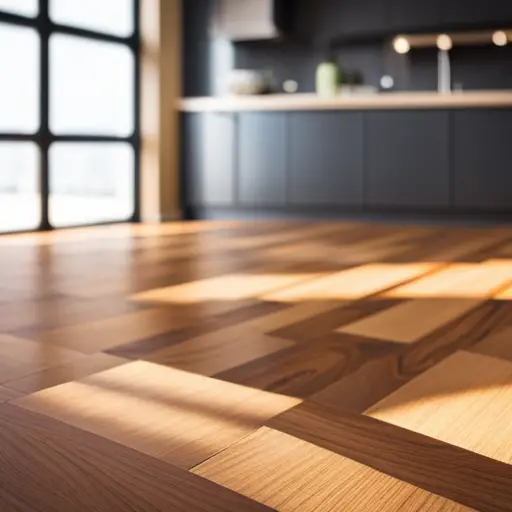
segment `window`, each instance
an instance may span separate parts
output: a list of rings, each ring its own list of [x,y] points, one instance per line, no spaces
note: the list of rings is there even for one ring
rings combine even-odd
[[[0,132],[31,134],[37,131],[40,125],[39,114],[39,78],[40,74],[39,67],[39,37],[35,29],[0,23]]]
[[[10,13],[28,17],[33,17],[37,16],[39,8],[38,7],[38,0],[0,0],[0,11],[4,11]]]
[[[52,144],[50,151],[50,221],[52,225],[58,227],[128,219],[134,212],[134,152],[132,147],[125,143],[57,143]]]
[[[0,233],[40,229],[48,229],[117,221],[131,221],[137,218],[136,190],[139,155],[139,130],[136,112],[139,94],[136,75],[139,38],[137,27],[140,0],[0,0]]]
[[[73,26],[90,30],[116,35],[122,37],[130,36],[133,32],[134,25],[133,14],[133,0],[50,0],[50,17],[55,23]]]
[[[34,229],[38,227],[40,220],[41,202],[39,190],[39,160],[40,154],[36,144],[29,142],[0,142],[0,232],[5,232]]]
[[[125,46],[55,33],[50,39],[50,130],[56,134],[93,134],[127,136],[131,135],[134,129],[134,56],[130,49]]]

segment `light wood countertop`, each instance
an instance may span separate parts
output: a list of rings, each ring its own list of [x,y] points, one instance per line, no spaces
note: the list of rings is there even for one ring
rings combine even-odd
[[[367,109],[417,109],[503,107],[512,107],[512,90],[498,90],[494,91],[478,91],[456,92],[449,94],[440,94],[436,92],[407,92],[360,94],[347,94],[336,97],[321,97],[314,94],[277,94],[257,96],[239,96],[182,98],[178,103],[178,109],[185,112],[267,110],[271,111],[286,110],[344,110]]]

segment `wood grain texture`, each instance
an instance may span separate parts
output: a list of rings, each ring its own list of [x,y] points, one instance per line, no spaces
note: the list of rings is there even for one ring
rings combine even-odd
[[[52,367],[80,358],[80,353],[75,351],[55,346],[35,342],[6,334],[0,334],[0,384]]]
[[[184,303],[193,303],[211,300],[239,300],[258,297],[303,281],[307,281],[316,276],[305,273],[296,275],[266,275],[234,274],[207,279],[149,291],[132,296],[132,300],[141,302]]]
[[[508,360],[512,362],[512,326],[509,326],[495,332],[490,335],[472,347],[470,351]]]
[[[213,455],[254,430],[269,418],[299,403],[297,399],[276,395],[219,381],[145,362],[134,362],[69,383],[33,394],[16,402],[19,406],[54,418],[79,428],[89,431],[184,468],[188,468]]]
[[[420,263],[416,264],[371,264],[344,271],[294,286],[280,292],[268,293],[262,297],[267,300],[293,302],[312,300],[353,300],[362,298],[384,290],[405,281],[418,277],[431,271],[436,266],[428,263]]]
[[[190,473],[117,444],[68,426],[54,420],[8,405],[0,406],[0,451],[2,463],[0,467],[0,509],[4,512],[79,512],[100,511],[111,512],[131,510],[139,512],[163,511],[212,511],[269,510],[261,505],[195,476]]]
[[[89,375],[96,373],[125,364],[129,360],[107,354],[102,353],[99,353],[88,356],[83,356],[68,363],[57,366],[53,366],[18,379],[6,382],[6,387],[24,394],[29,394],[64,383],[83,378]]]
[[[410,301],[375,314],[340,328],[338,332],[381,339],[399,343],[413,343],[448,323],[476,308],[481,302],[476,299],[425,299]]]
[[[191,320],[181,311],[177,313],[161,307],[161,309],[149,309],[112,317],[103,320],[88,322],[51,330],[43,330],[32,338],[45,345],[63,347],[76,350],[85,354],[90,354],[159,334],[188,325]]]
[[[512,262],[505,260],[491,260],[478,265],[466,263],[450,265],[437,273],[390,291],[386,295],[390,297],[401,298],[452,298],[483,299],[490,298],[500,292],[510,281],[512,273]]]
[[[379,472],[361,464],[319,447],[275,430],[264,427],[196,468],[192,471],[221,485],[281,511],[302,512],[325,510],[347,510],[364,512],[371,510],[395,511],[399,510],[422,511],[453,511],[472,510]],[[268,469],[262,474],[261,467]]]
[[[378,356],[390,350],[389,346],[350,336],[336,334],[317,339],[312,343],[301,344],[260,359],[218,374],[216,378],[257,388],[303,398],[317,392],[353,371],[365,360],[374,356]]]
[[[276,420],[287,433],[327,450],[328,468],[339,467],[332,455],[346,457],[366,466],[363,471],[386,473],[390,489],[406,484],[423,488],[400,509],[421,509],[425,493],[439,495],[434,500],[451,500],[479,510],[509,510],[509,465],[478,454],[504,457],[510,453],[509,383],[500,365],[512,364],[508,339],[512,325],[510,227],[399,226],[378,222],[200,221],[157,225],[123,225],[0,237],[0,402],[7,402],[5,422],[33,424],[31,418],[15,416],[40,411],[37,422],[44,434],[29,432],[26,442],[0,443],[0,459],[9,452],[9,465],[0,469],[0,510],[52,510],[48,491],[63,489],[56,502],[61,510],[159,510],[160,493],[145,485],[149,494],[138,501],[146,476],[158,482],[160,477],[146,471],[146,459],[174,471],[173,463],[187,469],[235,448],[263,425],[276,429]],[[347,410],[360,413],[402,392],[419,399],[404,402],[400,411],[417,431],[423,426],[445,442],[361,415],[348,420]],[[197,499],[185,501],[184,509],[250,510],[254,503],[235,501],[224,507],[181,480],[179,485]],[[451,365],[433,384],[422,383],[420,392],[408,389],[460,350],[489,362]],[[315,471],[311,480],[307,474],[284,488],[294,506],[303,489],[340,490]],[[259,468],[246,480],[271,478],[272,444],[270,450],[257,452]],[[59,448],[65,428],[72,445],[81,443],[82,435],[93,439],[94,456],[82,448]],[[329,410],[316,404],[313,416],[288,412],[303,399],[332,406]],[[131,495],[102,474],[113,459],[111,476],[124,484],[135,480]],[[382,486],[381,499],[393,499],[379,480],[368,479],[375,485],[365,495],[371,498]],[[213,378],[154,363],[150,359],[207,374]],[[317,449],[299,445],[296,452],[318,457]],[[284,466],[293,472],[300,465],[291,456]],[[181,508],[171,497],[163,510]],[[61,486],[53,483],[62,472],[68,480]],[[303,503],[315,503],[315,493],[308,493]],[[125,358],[147,360],[125,364]],[[273,480],[265,490],[277,491]],[[146,475],[139,480],[132,467]],[[31,463],[30,454],[44,462]],[[26,495],[20,482],[28,482]]]
[[[338,407],[356,412],[362,412],[406,383],[460,349],[469,349],[491,333],[499,330],[509,323],[512,310],[507,304],[488,302],[460,318],[446,325],[414,344],[389,344],[396,349],[375,354],[370,352],[375,357],[365,359],[336,381],[313,395],[314,400],[326,405]]]
[[[512,363],[483,355],[466,352],[458,352],[407,384],[366,411],[369,416],[421,433],[507,463],[512,463],[512,407]]]
[[[512,509],[512,466],[494,460],[414,432],[361,415],[325,407],[306,402],[270,420],[268,426],[322,447],[429,491],[481,510],[500,512]]]
[[[294,322],[270,332],[273,335],[298,342],[306,342],[318,338],[331,332],[337,328],[391,307],[400,303],[400,301],[392,300],[382,300],[378,299],[361,302],[347,303],[335,303],[338,307],[324,311],[320,311],[308,318],[296,318]],[[302,303],[291,308],[297,308],[308,303]]]
[[[222,330],[188,340],[156,352],[149,358],[153,362],[208,376],[216,374],[280,351],[294,345],[291,341],[267,335],[241,327],[228,330]]]
[[[3,386],[0,386],[0,404],[2,404],[23,396],[23,393],[20,392]]]

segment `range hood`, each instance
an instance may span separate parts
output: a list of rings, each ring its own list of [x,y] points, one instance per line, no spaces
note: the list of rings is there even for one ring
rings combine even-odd
[[[291,15],[291,5],[294,0],[217,0],[214,28],[216,35],[233,41],[251,41],[275,39],[280,37],[290,29]]]

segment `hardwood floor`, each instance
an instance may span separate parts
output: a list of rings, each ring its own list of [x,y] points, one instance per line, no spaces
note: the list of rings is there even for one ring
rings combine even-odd
[[[222,510],[342,511],[512,511],[512,228],[468,228],[325,222],[222,222],[171,223],[157,226],[126,225],[0,237],[0,511],[11,512]]]

